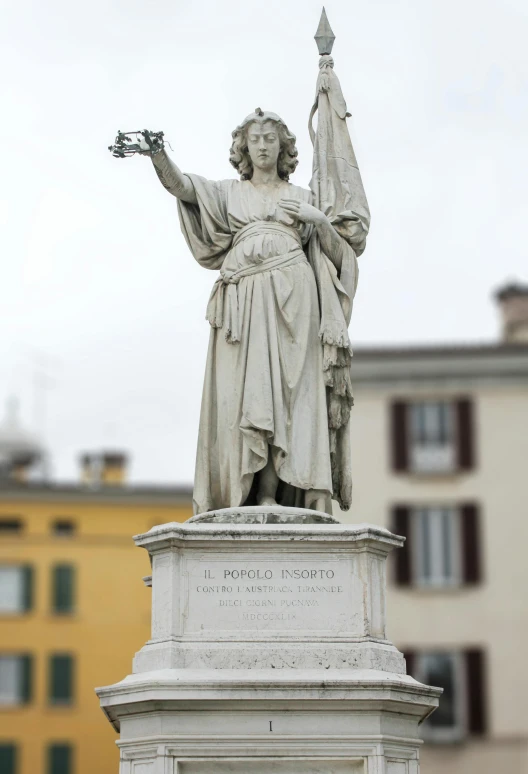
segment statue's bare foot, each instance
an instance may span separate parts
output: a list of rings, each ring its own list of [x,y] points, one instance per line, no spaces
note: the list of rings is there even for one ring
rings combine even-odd
[[[277,505],[276,499],[274,497],[270,496],[263,496],[258,499],[258,505],[265,506],[270,506]]]
[[[305,502],[306,508],[325,513],[326,511],[326,497],[325,493],[319,490],[308,490],[306,495]]]

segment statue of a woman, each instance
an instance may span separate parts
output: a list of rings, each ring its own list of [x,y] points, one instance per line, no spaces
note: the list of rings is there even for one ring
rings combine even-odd
[[[193,499],[195,513],[245,505],[290,505],[332,513],[331,500],[336,498],[344,508],[349,507],[351,490],[348,419],[352,399],[350,383],[350,351],[347,329],[357,277],[356,255],[363,250],[367,226],[361,218],[350,212],[334,226],[322,205],[314,207],[315,194],[288,181],[298,163],[295,137],[278,115],[257,109],[235,129],[229,159],[241,178],[213,182],[193,174],[183,174],[162,148],[150,153],[157,175],[166,189],[177,198],[182,231],[193,256],[204,268],[219,271],[206,311],[211,331],[201,409]]]

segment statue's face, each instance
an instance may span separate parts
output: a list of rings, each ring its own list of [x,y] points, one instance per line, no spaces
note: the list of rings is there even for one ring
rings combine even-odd
[[[247,138],[249,154],[254,167],[266,171],[272,170],[277,168],[277,163],[280,150],[280,142],[276,123],[272,121],[267,121],[263,122],[253,121],[249,126],[247,130]]]

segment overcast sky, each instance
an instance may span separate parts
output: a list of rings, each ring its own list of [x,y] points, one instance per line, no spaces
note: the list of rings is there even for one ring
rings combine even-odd
[[[203,316],[214,275],[195,264],[180,233],[175,201],[160,185],[147,158],[113,159],[107,150],[117,130],[162,129],[171,143],[174,158],[183,169],[216,179],[236,176],[228,161],[230,132],[256,106],[279,113],[298,137],[300,164],[292,182],[306,187],[312,170],[307,124],[319,65],[314,36],[321,9],[321,0],[185,0],[2,0],[0,38],[2,133],[0,208],[0,402],[12,393],[20,397],[25,424],[38,430],[52,453],[54,474],[60,478],[77,478],[77,453],[106,446],[130,451],[132,480],[171,483],[192,481],[200,399],[209,327]],[[336,37],[333,55],[350,112],[352,134],[372,214],[371,233],[363,256],[351,330],[354,345],[494,340],[499,328],[491,292],[508,279],[528,280],[526,221],[528,200],[528,3],[524,0],[329,0],[325,6]]]

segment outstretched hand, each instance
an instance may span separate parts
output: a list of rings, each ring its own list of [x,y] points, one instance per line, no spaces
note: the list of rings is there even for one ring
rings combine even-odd
[[[143,155],[153,155],[164,148],[163,132],[152,132],[148,130],[138,130],[140,131],[124,132],[118,131],[116,138],[113,145],[109,146],[110,151],[114,157],[121,158],[128,157],[136,154]]]
[[[279,206],[292,217],[302,222],[316,225],[325,219],[325,215],[318,209],[312,205],[296,199],[284,198],[279,201]]]

